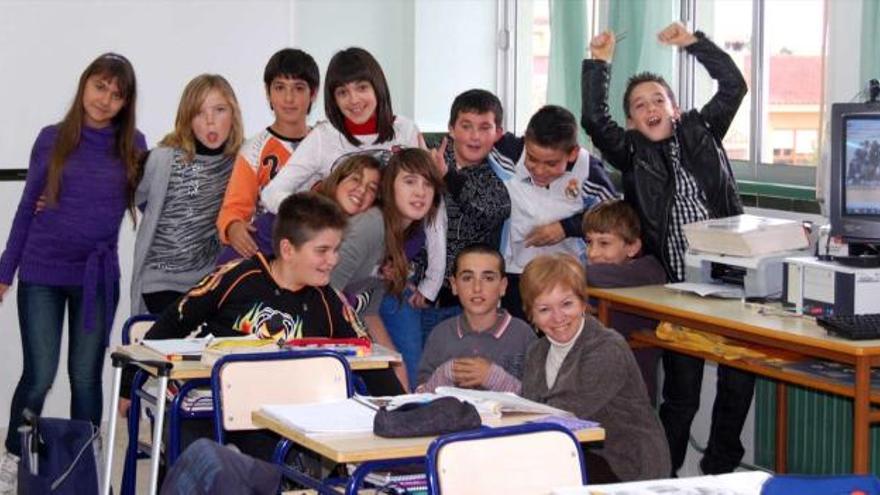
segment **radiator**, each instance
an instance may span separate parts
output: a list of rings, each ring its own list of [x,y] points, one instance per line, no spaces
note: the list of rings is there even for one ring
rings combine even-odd
[[[852,472],[852,399],[809,389],[788,385],[788,469],[789,473],[814,474],[847,474]],[[776,424],[775,415],[776,395],[775,382],[759,378],[756,385],[755,400],[755,462],[762,467],[773,469],[775,465],[775,440]],[[873,474],[880,475],[880,425],[873,425],[870,430],[870,469]]]

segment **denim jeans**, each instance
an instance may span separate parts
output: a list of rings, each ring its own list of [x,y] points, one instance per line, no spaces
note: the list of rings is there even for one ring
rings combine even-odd
[[[380,306],[379,313],[393,343],[403,357],[411,387],[415,389],[418,367],[424,344],[421,327],[421,310],[410,305],[408,299],[412,293],[408,288],[402,295],[402,299],[390,294],[385,295]]]
[[[54,381],[59,362],[64,322],[65,306],[68,313],[68,372],[71,389],[70,417],[74,419],[88,420],[100,427],[103,406],[102,397],[102,373],[110,322],[103,322],[105,305],[103,286],[98,289],[95,304],[95,330],[86,333],[83,328],[83,288],[79,286],[50,286],[18,282],[17,299],[24,368],[12,399],[8,431],[5,444],[8,451],[19,456],[21,452],[20,437],[17,430],[22,422],[22,412],[26,407],[37,414],[41,414],[46,396]],[[115,308],[118,301],[118,285],[114,291],[114,300],[109,302]]]
[[[707,447],[700,465],[705,474],[718,474],[734,471],[744,454],[744,448],[739,438],[754,394],[755,375],[719,364],[717,374],[717,391],[712,413],[712,419]],[[685,457],[692,421],[699,407],[704,364],[702,359],[666,351],[662,357],[664,366],[663,401],[660,407],[659,415],[665,430],[670,449],[672,464],[672,477],[681,467]]]

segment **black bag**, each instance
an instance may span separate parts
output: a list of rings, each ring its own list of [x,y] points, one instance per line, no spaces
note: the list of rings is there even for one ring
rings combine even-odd
[[[452,397],[442,397],[426,403],[410,403],[393,410],[389,410],[385,407],[380,408],[374,419],[374,433],[378,436],[390,438],[433,436],[479,428],[482,424],[481,419],[475,407],[471,404]]]

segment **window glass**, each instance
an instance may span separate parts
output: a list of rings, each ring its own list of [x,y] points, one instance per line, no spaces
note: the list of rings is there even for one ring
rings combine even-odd
[[[752,11],[753,5],[751,0],[698,0],[696,4],[696,27],[704,33],[731,56],[750,86],[751,43],[752,37]],[[731,160],[749,161],[751,141],[751,110],[748,94],[740,107],[723,141],[724,146]],[[717,86],[704,69],[697,67],[695,77],[695,106],[698,108],[707,103],[717,90]]]

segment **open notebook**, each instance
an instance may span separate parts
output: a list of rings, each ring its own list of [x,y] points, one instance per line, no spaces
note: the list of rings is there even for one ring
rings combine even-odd
[[[291,405],[266,405],[261,408],[263,412],[272,418],[294,429],[310,435],[333,434],[372,432],[375,410],[354,399],[342,399],[320,403]]]

